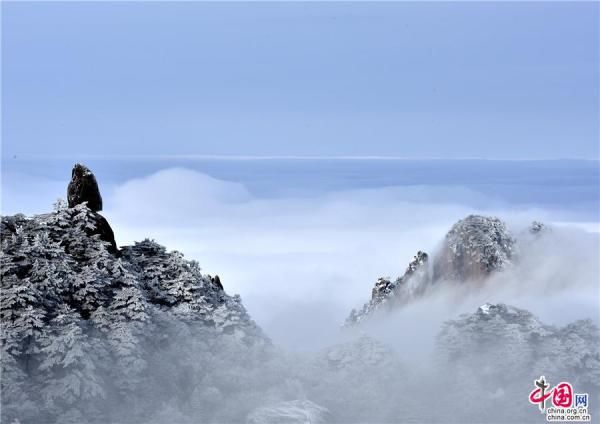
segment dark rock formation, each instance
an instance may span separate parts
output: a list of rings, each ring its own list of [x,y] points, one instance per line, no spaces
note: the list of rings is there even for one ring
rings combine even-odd
[[[424,265],[428,262],[428,254],[422,251],[418,251],[416,255],[414,256],[412,261],[409,264],[406,270],[403,278],[405,279],[410,276],[424,269]]]
[[[418,274],[417,283],[415,286],[413,283],[413,290],[417,286],[422,287],[424,283],[428,283],[427,269],[426,265],[428,260],[428,255],[424,252],[418,251],[407,267],[403,276],[399,278],[393,283],[388,279],[380,277],[372,290],[372,301],[380,301],[391,294],[395,290],[407,288],[409,279],[414,275]],[[407,290],[403,290],[405,295],[410,295],[414,293],[407,293]]]
[[[85,230],[90,235],[98,234],[101,240],[110,243],[109,252],[119,255],[119,252],[116,243],[113,230],[107,220],[97,212],[102,210],[102,200],[96,178],[89,168],[77,162],[72,169],[72,178],[67,189],[68,204],[69,208],[73,208],[78,205],[85,203],[92,212],[93,230],[91,227]]]
[[[90,235],[98,234],[100,239],[110,244],[110,246],[108,249],[111,253],[119,255],[119,251],[115,240],[114,233],[110,225],[106,219],[101,215],[97,213],[93,213],[95,220],[96,227],[94,230],[90,230]]]
[[[379,277],[372,290],[371,300],[377,302],[381,301],[389,295],[392,291],[395,288],[396,284],[391,282],[388,278]]]
[[[495,217],[488,217],[476,215],[470,215],[456,223],[447,234],[442,247],[434,259],[434,280],[444,279],[461,281],[482,279],[494,271],[500,270],[510,263],[513,256],[513,247],[515,240],[507,229],[505,223]]]
[[[67,190],[68,207],[73,207],[86,201],[88,206],[92,211],[97,212],[102,210],[102,200],[97,182],[95,177],[91,170],[85,166],[78,163],[74,165],[72,172],[72,177]]]
[[[353,309],[346,321],[346,325],[352,325],[358,323],[378,309],[384,306],[391,307],[399,304],[403,304],[420,295],[425,291],[430,282],[430,277],[428,269],[428,255],[424,252],[418,251],[409,264],[403,276],[398,278],[393,282],[387,278],[380,277],[372,290],[371,300],[367,303],[358,311]]]
[[[218,289],[222,290],[224,289],[222,284],[218,275],[213,276],[215,277],[211,277],[211,281]]]

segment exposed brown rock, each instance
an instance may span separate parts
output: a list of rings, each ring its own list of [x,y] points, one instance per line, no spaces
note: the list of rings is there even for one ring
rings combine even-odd
[[[78,163],[74,165],[72,172],[72,177],[67,190],[68,207],[73,207],[86,201],[88,206],[92,211],[97,212],[102,210],[102,199],[96,179],[94,175],[88,167]]]

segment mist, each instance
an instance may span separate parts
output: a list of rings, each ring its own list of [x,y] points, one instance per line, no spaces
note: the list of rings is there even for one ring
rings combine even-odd
[[[429,302],[440,301],[439,305],[422,305],[425,310],[445,311],[435,322],[469,311],[486,302],[500,301],[529,309],[549,321],[558,323],[585,317],[598,319],[597,298],[599,221],[581,221],[562,210],[513,205],[497,197],[490,197],[463,186],[418,185],[336,190],[308,194],[295,192],[273,197],[262,197],[252,193],[244,183],[224,180],[187,168],[166,169],[119,183],[111,181],[103,186],[105,215],[112,225],[119,246],[150,238],[199,262],[204,272],[219,275],[229,293],[239,293],[253,317],[276,342],[291,349],[312,350],[326,345],[340,335],[339,329],[350,311],[367,301],[377,277],[395,278],[403,273],[410,259],[420,249],[433,255],[452,224],[470,214],[497,216],[506,222],[519,241],[520,256],[516,267],[493,277],[476,291],[453,283],[451,289],[430,294]],[[22,204],[21,211],[41,213],[51,208],[49,203],[62,195],[66,182],[23,174],[8,175],[7,181],[19,184],[3,184],[3,210],[10,211]],[[552,229],[543,240],[537,241],[527,234],[527,226],[534,220],[543,222]],[[579,307],[563,308],[569,315],[553,316],[552,301],[572,302]]]
[[[597,2],[161,2],[4,2],[2,6],[2,149],[0,161],[0,424],[232,424],[529,423],[598,420],[600,412],[600,281],[599,6]],[[549,409],[575,409],[554,420]]]
[[[217,180],[204,174],[184,169],[167,169],[116,187],[107,214],[124,244],[151,233],[162,242],[199,260],[207,273],[218,272],[227,290],[239,293],[252,316],[282,351],[259,374],[267,379],[287,368],[284,394],[259,402],[256,422],[269,422],[269,414],[280,407],[290,415],[290,399],[301,399],[331,408],[325,413],[305,405],[299,409],[313,421],[356,422],[437,421],[494,422],[518,419],[534,421],[539,417],[519,408],[502,412],[502,405],[523,405],[520,395],[500,395],[486,387],[477,370],[466,369],[472,385],[458,388],[455,381],[459,368],[447,371],[436,362],[437,338],[444,322],[472,312],[485,303],[503,303],[528,310],[545,323],[561,327],[582,318],[600,322],[598,290],[599,237],[595,223],[566,223],[550,209],[517,207],[462,187],[411,186],[338,191],[310,196],[290,196],[268,199],[255,197],[241,184]],[[378,315],[356,330],[341,327],[350,310],[367,302],[376,278],[400,276],[413,255],[420,249],[435,255],[441,241],[453,223],[471,213],[497,216],[504,220],[519,243],[516,264],[483,282],[444,281],[413,303],[390,313]],[[499,409],[497,415],[460,408],[453,414],[445,415],[442,408],[423,411],[432,388],[444,380],[450,389],[472,399],[483,393],[479,408],[487,403]],[[546,223],[549,231],[537,238],[527,230],[533,219]],[[513,374],[515,386],[537,378],[532,368],[529,375]],[[497,370],[505,367],[481,353],[478,360]],[[341,370],[331,369],[331,354],[343,357]],[[376,406],[383,395],[396,400],[398,406]],[[452,395],[439,394],[440,402],[453,404]],[[272,423],[282,418],[275,412]]]
[[[449,305],[446,299],[456,291],[438,294],[448,312],[439,321],[473,309],[486,302],[500,301],[534,307],[534,312],[555,320],[544,305],[553,296],[563,299],[565,289],[574,299],[591,298],[585,308],[567,308],[583,315],[598,311],[593,297],[587,296],[595,287],[597,276],[598,235],[567,225],[553,226],[553,212],[537,208],[516,208],[461,187],[442,188],[431,186],[396,187],[329,192],[319,195],[299,197],[292,196],[266,199],[253,196],[242,184],[223,181],[189,169],[172,168],[116,186],[107,200],[106,215],[114,227],[118,244],[129,244],[148,236],[199,261],[204,271],[210,274],[219,274],[228,292],[239,293],[253,317],[276,342],[294,349],[312,349],[324,346],[339,334],[339,328],[351,309],[367,301],[374,283],[380,276],[395,277],[402,274],[409,261],[418,250],[433,253],[453,223],[471,213],[498,216],[505,221],[521,242],[522,258],[517,267],[486,282],[485,290],[475,290],[474,299],[457,294]],[[545,222],[553,229],[546,239],[537,243],[528,237],[526,227],[534,220]],[[497,206],[475,208],[473,204]]]

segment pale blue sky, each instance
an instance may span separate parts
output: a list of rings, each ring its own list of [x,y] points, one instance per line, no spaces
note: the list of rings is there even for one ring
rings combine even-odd
[[[145,3],[2,3],[2,151],[4,158],[34,154],[77,157],[99,155],[286,155],[335,156],[472,157],[522,159],[545,158],[598,158],[599,104],[599,3]]]

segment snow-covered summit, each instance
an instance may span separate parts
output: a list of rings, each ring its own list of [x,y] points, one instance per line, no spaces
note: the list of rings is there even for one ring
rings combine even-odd
[[[434,263],[434,279],[447,279],[463,281],[473,279],[480,279],[494,271],[501,270],[509,264],[514,255],[515,240],[507,228],[505,223],[498,218],[475,215],[470,215],[454,224],[446,235],[441,249],[436,255]]]
[[[381,278],[375,283],[370,300],[360,310],[352,310],[346,321],[346,325],[354,325],[370,316],[377,311],[402,305],[424,295],[433,285],[446,281],[461,282],[471,280],[482,280],[494,272],[500,271],[509,266],[516,258],[516,240],[508,230],[506,224],[496,217],[469,215],[452,226],[443,241],[440,248],[431,258],[425,252],[419,251],[409,264],[403,276],[393,281],[388,278]]]

